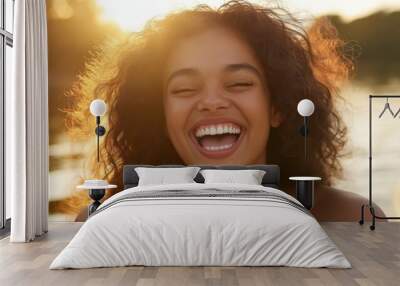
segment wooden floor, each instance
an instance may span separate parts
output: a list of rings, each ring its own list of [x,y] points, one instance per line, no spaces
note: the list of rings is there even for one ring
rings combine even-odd
[[[369,230],[368,225],[360,226],[356,223],[322,223],[324,228],[332,239],[344,253],[354,267],[348,270],[332,269],[312,269],[281,267],[132,267],[77,270],[48,270],[49,264],[73,236],[82,224],[78,223],[51,223],[49,233],[43,237],[31,243],[25,244],[10,244],[7,237],[0,241],[0,286],[35,285],[69,286],[82,285],[138,285],[142,286],[163,285],[171,286],[188,285],[225,285],[229,286],[240,285],[344,285],[348,286],[355,285],[400,285],[400,223],[388,222],[378,223],[375,233]]]

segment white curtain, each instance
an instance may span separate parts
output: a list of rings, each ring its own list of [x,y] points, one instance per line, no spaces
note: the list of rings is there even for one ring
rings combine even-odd
[[[11,231],[10,242],[28,242],[47,231],[48,224],[48,94],[47,28],[45,0],[19,0],[15,2],[14,35],[14,49],[13,91],[10,97],[5,99],[7,107],[6,114],[6,187],[11,188]]]

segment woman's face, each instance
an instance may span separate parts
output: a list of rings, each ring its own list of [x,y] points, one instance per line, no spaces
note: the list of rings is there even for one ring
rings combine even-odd
[[[266,163],[266,147],[268,141],[270,126],[278,126],[278,116],[273,113],[263,71],[248,44],[230,30],[225,28],[213,28],[181,41],[173,51],[168,59],[164,81],[164,105],[168,135],[180,157],[187,164],[261,164]]]

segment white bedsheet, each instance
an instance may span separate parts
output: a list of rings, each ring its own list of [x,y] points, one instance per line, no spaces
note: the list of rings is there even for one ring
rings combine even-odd
[[[168,198],[131,201],[124,201],[111,206],[88,219],[72,240],[50,265],[50,269],[103,267],[135,265],[156,266],[212,266],[278,266],[351,268],[350,264],[313,217],[289,205],[260,199],[214,198]],[[251,185],[213,184],[193,184],[135,187],[119,193],[108,199],[101,207],[131,192],[162,190],[203,190],[208,187],[220,190],[263,190],[285,196],[296,202],[292,197],[276,189]]]

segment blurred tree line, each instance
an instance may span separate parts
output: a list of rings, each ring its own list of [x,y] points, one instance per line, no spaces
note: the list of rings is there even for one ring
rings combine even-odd
[[[359,48],[359,54],[356,59],[356,69],[355,80],[366,81],[370,84],[384,84],[394,78],[400,78],[400,11],[390,12],[379,11],[368,16],[356,19],[350,22],[345,22],[337,15],[333,15],[329,16],[330,20],[336,27],[342,39],[348,42],[356,44]]]

